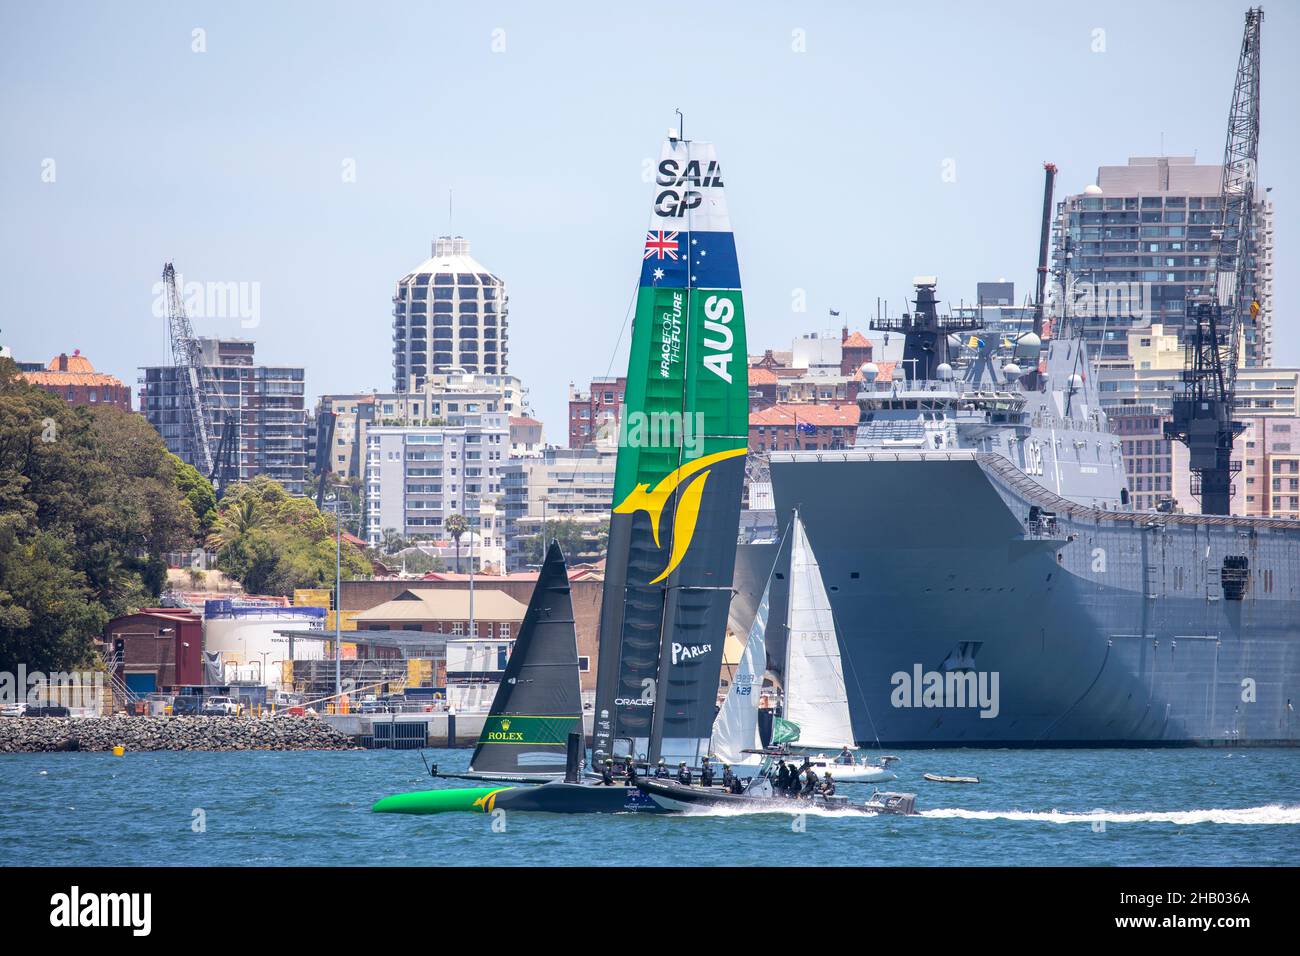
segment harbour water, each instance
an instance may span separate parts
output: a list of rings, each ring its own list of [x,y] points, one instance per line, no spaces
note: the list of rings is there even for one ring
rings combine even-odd
[[[915,791],[921,817],[867,819],[857,814],[638,816],[512,814],[495,833],[492,818],[467,814],[412,816],[371,814],[371,802],[387,794],[465,782],[429,780],[417,751],[186,753],[0,755],[0,865],[520,865],[1129,865],[1216,866],[1294,864],[1300,856],[1300,750],[1187,750],[985,750],[903,751],[893,789]],[[450,773],[466,767],[470,750],[430,750],[424,755]],[[944,785],[921,780],[922,772],[977,775],[979,785]],[[843,784],[840,791],[865,797],[869,789]]]

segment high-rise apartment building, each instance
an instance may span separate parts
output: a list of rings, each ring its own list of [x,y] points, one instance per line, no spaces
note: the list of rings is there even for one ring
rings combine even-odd
[[[1127,330],[1156,323],[1182,337],[1188,302],[1209,293],[1207,283],[1216,247],[1213,234],[1222,218],[1220,195],[1221,165],[1198,164],[1193,157],[1131,157],[1125,166],[1101,166],[1095,184],[1059,203],[1054,238],[1056,268],[1064,268],[1066,239],[1070,244],[1069,291],[1056,308],[1077,319],[1095,359],[1102,364],[1127,360]],[[1243,347],[1246,366],[1265,365],[1271,362],[1273,309],[1273,205],[1263,196],[1256,205],[1253,235],[1246,264],[1261,309],[1255,323],[1246,325]]]
[[[253,341],[201,337],[199,378],[213,455],[228,420],[234,420],[236,439],[231,453],[232,477],[242,482],[262,473],[281,483],[290,494],[304,494],[309,464],[306,453],[303,368],[255,365]],[[184,370],[173,365],[142,368],[140,410],[161,435],[170,450],[184,461],[202,468],[198,436],[185,427],[185,390],[190,386]]]
[[[508,302],[503,281],[469,255],[469,241],[461,237],[441,237],[433,241],[432,256],[400,279],[393,297],[394,391],[402,392],[419,390],[430,375],[456,368],[468,373],[505,374],[508,368]]]
[[[448,413],[437,424],[403,425],[371,424],[365,431],[366,540],[372,546],[379,546],[389,529],[406,538],[437,540],[447,537],[446,518],[458,513],[476,527],[481,513],[496,514],[496,508],[488,503],[501,494],[501,472],[509,458],[509,426],[507,413],[480,411]],[[484,527],[482,547],[502,549],[499,533]],[[492,564],[492,558],[484,553],[481,561]],[[497,562],[504,558],[504,551],[498,551]]]

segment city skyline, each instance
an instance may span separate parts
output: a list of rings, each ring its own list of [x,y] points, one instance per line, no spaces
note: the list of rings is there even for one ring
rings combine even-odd
[[[153,308],[163,261],[172,258],[186,280],[256,286],[256,316],[194,317],[198,335],[253,339],[268,364],[305,366],[308,402],[323,394],[387,389],[392,377],[392,289],[442,234],[465,235],[478,258],[510,288],[511,372],[521,377],[551,442],[564,443],[568,384],[625,371],[627,336],[622,327],[635,286],[649,186],[643,166],[681,107],[687,136],[716,141],[729,186],[754,350],[785,348],[798,333],[828,327],[830,307],[852,328],[864,327],[882,297],[896,313],[917,274],[938,274],[941,301],[972,301],[977,280],[1013,279],[1021,302],[1031,293],[1044,159],[1059,164],[1058,199],[1093,182],[1098,168],[1138,155],[1196,155],[1200,162],[1219,162],[1242,6],[1200,2],[1173,20],[1160,10],[1101,3],[1079,13],[1011,3],[993,13],[936,3],[949,29],[926,30],[936,17],[831,5],[808,11],[759,4],[733,33],[729,7],[700,9],[667,46],[651,12],[600,10],[558,17],[517,4],[482,12],[410,5],[364,23],[295,4],[260,12],[255,32],[242,5],[213,10],[164,8],[128,28],[94,6],[37,16],[16,8],[2,11],[5,89],[0,114],[11,133],[0,148],[0,200],[10,212],[0,230],[7,265],[1,339],[22,360],[43,362],[76,349],[138,391],[139,367],[166,362],[166,327]],[[1275,363],[1300,364],[1300,334],[1290,324],[1292,236],[1300,224],[1287,157],[1300,145],[1283,91],[1300,79],[1285,52],[1300,23],[1293,8],[1266,9],[1260,178],[1277,207]]]

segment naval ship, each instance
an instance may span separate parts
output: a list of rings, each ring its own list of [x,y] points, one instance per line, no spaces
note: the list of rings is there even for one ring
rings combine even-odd
[[[938,316],[933,277],[917,279],[914,311],[891,326],[905,336],[904,357],[885,378],[866,365],[855,442],[845,450],[771,452],[769,463],[778,529],[768,543],[741,540],[732,618],[758,603],[753,590],[779,560],[776,541],[796,508],[821,567],[840,642],[855,739],[861,744],[892,746],[1015,746],[1296,745],[1300,731],[1300,521],[1135,511],[1130,505],[1120,441],[1108,430],[1083,340],[1066,330],[1045,342],[1028,332],[1013,343],[980,342],[977,357],[959,369],[954,361],[964,320]],[[770,619],[779,621],[784,599],[777,570]]]

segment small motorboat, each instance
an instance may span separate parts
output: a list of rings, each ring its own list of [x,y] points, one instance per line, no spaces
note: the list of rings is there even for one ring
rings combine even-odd
[[[846,756],[842,754],[832,756],[817,754],[807,758],[811,766],[819,777],[824,777],[827,772],[831,773],[836,782],[846,782],[876,783],[897,780],[896,774],[888,767],[890,762],[898,761],[899,757],[883,756],[875,764],[867,758],[859,758],[855,755]]]
[[[922,778],[931,782],[948,783],[977,784],[981,781],[975,776],[940,775],[929,773],[925,773]]]

